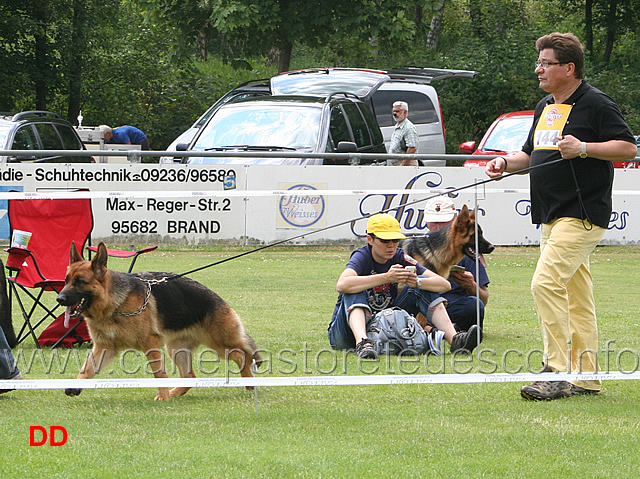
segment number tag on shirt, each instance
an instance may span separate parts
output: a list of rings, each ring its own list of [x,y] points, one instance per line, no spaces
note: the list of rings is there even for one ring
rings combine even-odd
[[[536,126],[534,134],[534,149],[545,149],[558,150],[557,142],[559,137],[563,136],[563,130],[567,122],[572,106],[567,104],[551,104],[546,106]]]

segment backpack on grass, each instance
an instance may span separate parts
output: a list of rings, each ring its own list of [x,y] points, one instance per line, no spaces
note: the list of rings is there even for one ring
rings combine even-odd
[[[395,355],[401,354],[406,355],[420,355],[430,350],[427,334],[415,318],[404,310],[397,308],[388,308],[379,312],[371,319],[367,325],[367,338],[375,342],[375,348],[378,354]]]

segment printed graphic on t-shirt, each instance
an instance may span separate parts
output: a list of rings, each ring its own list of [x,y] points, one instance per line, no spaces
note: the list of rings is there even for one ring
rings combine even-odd
[[[534,134],[534,149],[545,149],[558,150],[558,137],[563,136],[563,132],[573,105],[563,104],[551,104],[546,106],[536,126]]]
[[[369,290],[369,295],[368,299],[370,308],[374,311],[380,311],[389,307],[392,301],[391,283],[385,283],[385,284],[379,285]]]

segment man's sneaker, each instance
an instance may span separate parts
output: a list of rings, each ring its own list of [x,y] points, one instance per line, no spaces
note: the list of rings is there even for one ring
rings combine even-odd
[[[465,352],[470,353],[482,342],[482,329],[475,325],[473,325],[467,332],[460,332],[454,335],[451,345],[451,353],[460,352]]]
[[[21,374],[18,374],[18,375],[12,378],[9,378],[9,380],[18,380],[23,379],[23,378]],[[0,394],[3,394],[12,391],[16,389],[0,389]]]
[[[570,396],[583,395],[598,395],[602,392],[599,390],[586,389],[579,386],[573,385],[575,384],[570,384]]]
[[[442,356],[441,347],[442,340],[446,334],[444,332],[439,330],[433,327],[430,333],[429,332],[427,337],[429,349],[426,354],[432,354],[438,356]]]
[[[533,400],[546,400],[548,401],[571,396],[571,389],[572,385],[566,381],[536,381],[531,384],[521,388],[521,396],[526,399]]]
[[[546,400],[548,401],[568,397],[580,395],[595,395],[600,394],[600,390],[592,390],[583,388],[572,384],[567,381],[536,381],[531,384],[521,387],[521,396],[526,399],[533,400]],[[545,366],[540,373],[555,372],[551,367]]]
[[[375,348],[375,345],[373,341],[369,339],[363,339],[356,345],[355,352],[357,356],[363,359],[378,359],[378,354]]]

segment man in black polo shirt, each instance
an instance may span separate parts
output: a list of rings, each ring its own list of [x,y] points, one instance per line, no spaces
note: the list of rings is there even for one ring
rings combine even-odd
[[[536,45],[539,55],[535,66],[540,88],[551,93],[536,106],[533,125],[522,151],[503,157],[494,158],[487,164],[486,173],[492,178],[501,176],[505,171],[511,172],[561,159],[567,160],[532,170],[530,174],[532,223],[541,225],[540,255],[531,285],[543,335],[545,372],[566,372],[569,364],[572,372],[597,372],[598,333],[589,260],[590,254],[602,238],[608,226],[612,208],[613,161],[625,161],[635,157],[637,150],[634,138],[615,102],[605,94],[583,81],[584,67],[583,46],[574,34],[551,33],[538,39]],[[585,394],[599,394],[601,387],[600,381],[536,381],[520,390],[525,399],[546,400]]]

